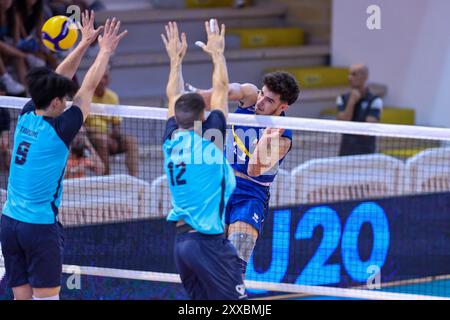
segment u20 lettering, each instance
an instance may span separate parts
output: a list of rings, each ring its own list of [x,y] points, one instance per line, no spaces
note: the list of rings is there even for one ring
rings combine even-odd
[[[314,207],[305,212],[299,221],[295,229],[294,239],[301,241],[310,241],[316,228],[322,228],[323,235],[317,248],[297,277],[294,283],[304,285],[329,285],[341,283],[344,272],[352,281],[366,283],[374,274],[374,268],[381,270],[386,260],[389,248],[390,238],[390,232],[388,220],[384,211],[379,205],[373,202],[364,202],[353,209],[346,220],[341,222],[338,213],[330,207],[326,206]],[[290,262],[290,257],[299,255],[290,255],[291,245],[290,238],[292,209],[274,210],[273,217],[272,257],[268,268],[263,272],[256,272],[253,255],[250,259],[245,279],[259,281],[281,282],[287,273]],[[358,244],[361,231],[363,227],[370,227],[373,235],[372,247],[366,251],[362,259],[360,255]],[[329,262],[330,257],[340,248],[339,261],[334,260]],[[296,246],[297,250],[301,250],[301,246]]]

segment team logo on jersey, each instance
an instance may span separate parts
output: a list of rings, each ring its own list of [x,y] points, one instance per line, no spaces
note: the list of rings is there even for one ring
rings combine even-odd
[[[245,285],[243,284],[236,286],[236,290],[239,294],[239,299],[245,298],[247,295],[245,293]]]
[[[244,152],[239,153],[241,154],[238,153],[238,159],[244,162],[245,162],[246,158],[246,156]]]

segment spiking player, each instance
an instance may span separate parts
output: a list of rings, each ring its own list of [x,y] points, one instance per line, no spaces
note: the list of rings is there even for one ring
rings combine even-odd
[[[4,206],[1,221],[1,242],[6,272],[7,285],[12,288],[16,300],[59,300],[62,267],[63,249],[64,244],[61,225],[58,221],[57,215],[62,193],[62,182],[69,153],[69,146],[89,114],[90,106],[95,89],[104,73],[107,65],[120,40],[126,35],[126,30],[119,35],[120,22],[115,19],[106,21],[103,34],[98,37],[99,51],[94,62],[88,71],[80,88],[74,97],[72,106],[65,111],[66,96],[74,90],[72,79],[86,50],[97,37],[103,28],[94,29],[94,14],[86,12],[82,17],[82,39],[77,47],[58,67],[55,72],[45,68],[32,69],[27,77],[32,100],[25,105],[18,119],[14,140],[14,144],[6,202]]]
[[[292,143],[292,134],[291,130],[267,128],[259,128],[243,126],[232,126],[231,134],[227,135],[226,152],[228,161],[232,164],[235,173],[237,185],[227,205],[226,212],[226,222],[228,226],[227,237],[238,251],[242,272],[245,276],[247,263],[252,253],[267,213],[270,195],[270,186],[277,174],[279,167],[290,150]],[[274,72],[265,75],[261,91],[254,84],[247,84],[232,83],[229,87],[229,100],[239,101],[239,106],[234,113],[254,115],[284,116],[286,111],[298,98],[300,90],[298,84],[292,75],[284,72]],[[211,96],[211,90],[200,90],[190,87],[204,97],[208,105]]]

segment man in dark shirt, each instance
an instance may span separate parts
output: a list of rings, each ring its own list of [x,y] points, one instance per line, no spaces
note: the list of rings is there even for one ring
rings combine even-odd
[[[349,83],[351,87],[351,92],[338,97],[336,102],[338,110],[337,120],[364,122],[379,122],[383,106],[383,102],[381,98],[372,94],[369,90],[366,85],[369,73],[367,66],[360,64],[355,64],[350,67],[349,74]],[[376,138],[372,136],[343,134],[339,154],[343,156],[376,153]]]

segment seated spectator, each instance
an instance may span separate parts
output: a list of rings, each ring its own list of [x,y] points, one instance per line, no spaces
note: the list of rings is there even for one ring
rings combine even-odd
[[[86,126],[89,138],[96,149],[105,166],[104,175],[110,175],[109,156],[122,153],[126,153],[126,164],[129,174],[136,177],[138,173],[138,147],[136,138],[123,134],[120,129],[121,121],[121,117],[101,116],[97,116],[91,115],[87,117]],[[110,77],[110,68],[108,67],[94,94],[93,103],[119,105],[119,99],[116,93],[108,88]]]
[[[371,93],[366,85],[368,79],[369,73],[367,66],[360,64],[355,64],[350,67],[349,74],[349,83],[351,88],[351,92],[338,97],[336,102],[338,110],[337,118],[338,120],[362,122],[379,122],[383,106],[383,102],[381,98]],[[367,154],[371,154],[376,152],[376,137],[370,136],[343,134],[339,154],[341,156]]]
[[[86,132],[83,127],[75,137],[71,145],[69,158],[68,160],[65,178],[69,179],[85,177],[87,175],[86,172],[88,169],[96,175],[101,175],[104,170],[104,165],[102,161],[87,137]]]
[[[24,85],[23,85],[14,79],[13,78],[7,71],[5,65],[1,56],[1,47],[0,50],[0,83],[5,89],[5,94],[12,95],[20,95],[24,93],[25,93],[25,89]]]
[[[44,0],[17,0],[15,8],[16,27],[14,31],[14,43],[18,49],[26,53],[28,53],[42,60],[42,64],[45,63],[55,70],[57,66],[57,59],[55,54],[45,47],[40,39],[42,27],[46,19],[51,18],[44,15]]]
[[[10,160],[11,160],[10,139],[10,120],[11,122],[9,110],[5,108],[0,108],[0,152],[1,162],[3,162],[6,172],[9,172]],[[0,96],[6,95],[6,87],[0,82]]]
[[[22,95],[25,91],[26,75],[29,67],[43,66],[43,61],[31,54],[23,52],[15,47],[13,36],[18,24],[15,18],[15,3],[11,0],[0,1],[0,80],[6,87],[7,94],[12,95]],[[5,66],[14,66],[17,74],[18,81],[14,80]]]

